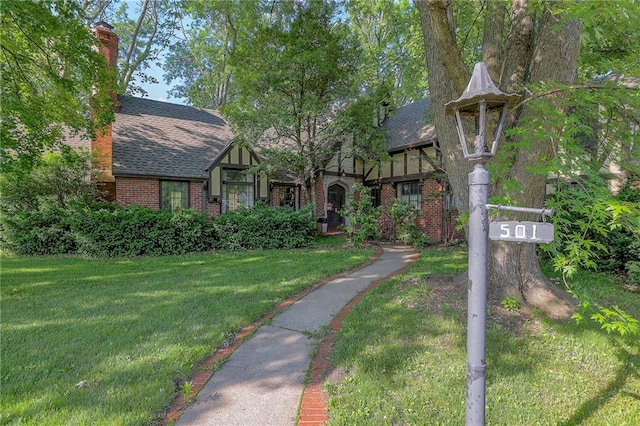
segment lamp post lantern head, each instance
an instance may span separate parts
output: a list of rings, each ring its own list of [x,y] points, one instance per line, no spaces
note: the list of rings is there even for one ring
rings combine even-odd
[[[516,94],[505,94],[496,87],[492,80],[484,63],[480,62],[475,65],[472,76],[462,95],[458,99],[445,103],[445,112],[450,115],[454,115],[456,119],[458,134],[465,158],[472,161],[486,162],[496,154],[499,139],[509,106],[517,101],[521,97]],[[491,146],[488,147],[485,140],[486,114],[495,111],[500,111],[500,117]],[[463,130],[462,117],[476,117],[476,132],[473,142],[474,146],[470,153]]]

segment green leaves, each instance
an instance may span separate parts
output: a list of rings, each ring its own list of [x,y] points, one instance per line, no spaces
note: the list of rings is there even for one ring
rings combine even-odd
[[[548,206],[556,210],[556,214],[553,218],[553,222],[556,228],[556,236],[555,241],[540,248],[553,256],[556,269],[562,270],[564,275],[571,276],[577,267],[596,269],[595,260],[601,252],[606,252],[607,248],[603,242],[607,235],[613,219],[609,213],[609,205],[605,194],[601,193],[599,195],[576,188],[567,188],[555,194],[548,202]],[[605,187],[601,192],[607,191]]]
[[[96,178],[96,169],[92,167],[92,157],[87,151],[76,151],[64,145],[60,152],[49,152],[43,155],[33,166],[29,172],[20,173],[5,171],[0,175],[0,190],[3,195],[0,207],[3,213],[8,214],[23,210],[37,211],[49,204],[55,204],[61,207],[67,207],[70,201],[91,198],[98,198],[101,194],[94,179],[87,179],[91,177]]]
[[[415,7],[407,0],[389,2],[385,0],[350,0],[346,5],[351,31],[355,34],[362,49],[357,83],[362,93],[369,96],[379,95],[376,104],[389,103],[392,109],[424,97],[427,85],[426,72],[424,65],[424,50],[419,19]],[[370,115],[375,113],[375,109],[367,111]],[[364,122],[371,123],[371,117]]]
[[[41,2],[21,1],[2,2],[0,17],[1,54],[0,58],[1,104],[0,137],[2,141],[1,153],[4,171],[29,170],[44,150],[58,145],[65,131],[92,134],[94,130],[113,120],[112,102],[109,96],[109,80],[105,60],[94,47],[97,41],[83,22],[83,15],[75,3],[59,0]],[[90,115],[93,111],[96,122],[92,121]],[[102,108],[92,109],[94,105]]]
[[[295,211],[289,208],[257,205],[250,209],[242,209],[213,218],[205,214],[199,214],[192,210],[186,210],[174,214],[167,211],[157,211],[146,207],[130,206],[124,207],[108,204],[92,204],[74,203],[65,208],[55,204],[48,204],[36,211],[24,210],[3,216],[2,225],[5,237],[2,243],[14,253],[30,255],[45,255],[74,254],[96,257],[120,257],[153,256],[222,250],[228,251],[252,249],[284,249],[305,247],[311,244],[315,235],[315,223],[310,213],[311,207]]]
[[[638,225],[640,218],[640,206],[637,201],[624,201],[612,195],[606,186],[587,181],[573,187],[565,187],[553,195],[548,204],[557,211],[552,221],[556,227],[556,236],[553,243],[539,247],[552,257],[554,268],[562,273],[565,283],[577,273],[580,268],[616,273],[627,277],[629,289],[633,287],[640,274],[634,273],[640,255],[640,238]],[[579,323],[588,318],[598,323],[609,333],[613,331],[622,335],[638,333],[638,320],[616,305],[608,308],[603,305],[594,302],[584,294],[588,289],[582,291],[572,288],[572,293],[580,300],[579,304],[581,311],[573,316]]]
[[[192,105],[205,108],[218,109],[236,97],[229,61],[237,49],[242,48],[242,44],[254,34],[258,20],[258,0],[221,0],[213,2],[185,2],[184,6],[192,21],[184,33],[184,38],[172,45],[166,57],[164,68],[166,81],[172,81],[172,87],[169,93],[174,96],[187,98]]]
[[[640,33],[640,5],[637,0],[618,0],[613,2],[604,0],[594,0],[585,2],[566,2],[565,7],[568,16],[579,18],[583,25],[581,65],[580,71],[589,78],[611,72],[623,73],[627,75],[638,75],[639,71]]]
[[[345,229],[352,243],[357,247],[361,247],[364,242],[368,240],[378,240],[380,237],[378,220],[382,215],[382,211],[380,207],[374,207],[371,192],[371,188],[365,186],[360,183],[353,184],[354,193],[348,194],[346,203],[340,214],[349,217],[350,223]]]
[[[574,296],[580,299],[579,307],[581,312],[573,314],[572,318],[579,323],[584,322],[585,316],[599,324],[607,333],[615,332],[623,336],[630,334],[635,335],[640,331],[639,321],[616,305],[610,308],[607,308],[600,304],[592,301],[584,294],[580,294],[576,292],[572,292]]]

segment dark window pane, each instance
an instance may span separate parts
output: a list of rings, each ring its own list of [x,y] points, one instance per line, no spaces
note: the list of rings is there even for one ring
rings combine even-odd
[[[245,173],[245,170],[223,169],[223,180],[233,182],[246,182],[253,183],[254,179],[254,175],[249,173]]]
[[[421,188],[418,182],[403,182],[397,184],[397,198],[408,203],[412,205],[417,209],[421,209],[421,198],[422,200]]]
[[[188,195],[189,183],[181,181],[160,181],[161,201],[160,209],[167,210],[173,212],[177,212],[188,208]]]

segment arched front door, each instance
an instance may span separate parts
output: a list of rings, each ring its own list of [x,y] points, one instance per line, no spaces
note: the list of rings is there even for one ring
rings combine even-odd
[[[327,214],[328,230],[335,230],[345,222],[338,212],[342,210],[346,201],[345,196],[346,192],[344,187],[338,184],[333,184],[328,187],[327,202]]]

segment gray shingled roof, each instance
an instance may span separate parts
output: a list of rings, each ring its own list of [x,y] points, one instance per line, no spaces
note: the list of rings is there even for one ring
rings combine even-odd
[[[385,119],[383,125],[387,132],[387,148],[389,152],[398,151],[411,148],[421,145],[433,143],[437,140],[435,131],[435,127],[432,122],[431,104],[428,98],[405,106],[395,111],[392,116]]]
[[[121,107],[113,124],[113,175],[188,178],[205,178],[205,170],[233,139],[233,134],[228,124],[217,111],[210,110],[134,97],[118,97]]]
[[[113,124],[113,174],[117,176],[134,176],[164,178],[206,178],[205,171],[233,140],[234,136],[229,125],[217,111],[135,97],[125,97],[119,96],[121,107]],[[387,149],[392,152],[432,143],[436,141],[434,124],[426,124],[426,120],[431,116],[429,99],[424,99],[396,110],[383,124],[387,131]],[[90,147],[90,142],[74,137],[67,140],[70,145]]]

